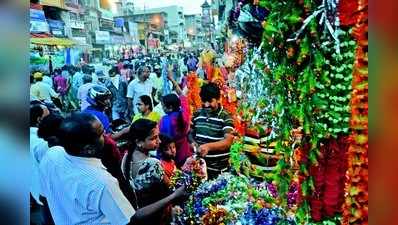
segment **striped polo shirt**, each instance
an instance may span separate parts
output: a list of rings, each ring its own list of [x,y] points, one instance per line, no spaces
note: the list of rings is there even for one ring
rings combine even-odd
[[[192,121],[195,141],[200,145],[208,143],[213,142],[219,141],[224,139],[224,135],[233,131],[233,121],[231,117],[227,111],[220,107],[219,109],[214,111],[207,109],[200,109],[195,113],[194,113]],[[225,171],[229,166],[229,149],[225,151],[209,152],[205,157],[206,162],[208,170]]]

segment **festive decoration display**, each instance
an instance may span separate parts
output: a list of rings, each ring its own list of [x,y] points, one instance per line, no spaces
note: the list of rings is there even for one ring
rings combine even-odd
[[[296,224],[293,214],[287,213],[281,208],[274,204],[275,200],[270,193],[265,182],[258,182],[251,180],[247,177],[236,176],[226,173],[221,175],[215,180],[202,184],[194,194],[190,198],[184,209],[184,212],[177,221],[183,221],[183,224],[273,224]]]
[[[267,0],[240,0],[237,6],[230,14],[229,23],[230,40],[226,46],[223,63],[214,64],[214,53],[204,50],[201,59],[208,81],[216,83],[221,89],[221,104],[232,116],[239,134],[229,151],[232,174],[223,174],[215,180],[202,182],[193,192],[184,208],[184,212],[178,216],[179,224],[347,224],[367,224],[368,204],[367,182],[368,178],[367,137],[368,133],[367,32],[367,0],[349,1],[328,0],[316,1],[304,0],[300,1],[290,0],[277,1]],[[188,79],[190,105],[195,111],[200,105],[198,77],[192,74]]]
[[[356,8],[350,7],[351,11],[347,10],[340,14],[342,21],[347,21],[347,25],[352,24],[355,20],[355,26],[352,33],[358,44],[356,51],[356,58],[354,68],[352,85],[353,89],[351,103],[351,118],[350,123],[352,131],[350,138],[350,145],[348,149],[348,168],[346,174],[345,195],[345,200],[343,208],[343,224],[368,224],[368,132],[368,58],[367,54],[368,42],[367,34],[368,26],[367,19],[368,17],[367,12],[368,0],[358,0],[356,4],[352,3]],[[353,13],[355,16],[351,17]]]

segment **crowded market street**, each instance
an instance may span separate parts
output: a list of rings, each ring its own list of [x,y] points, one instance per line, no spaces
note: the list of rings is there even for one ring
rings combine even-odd
[[[230,0],[144,1],[110,0],[88,1],[30,1],[30,158],[32,166],[30,193],[31,224],[122,224],[223,225],[368,224],[368,95],[367,0],[340,1],[334,0],[314,1]]]

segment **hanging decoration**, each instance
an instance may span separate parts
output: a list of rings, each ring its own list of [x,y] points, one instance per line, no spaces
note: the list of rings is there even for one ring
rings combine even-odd
[[[344,187],[344,175],[347,168],[347,162],[343,160],[348,148],[348,141],[346,137],[341,137],[338,139],[331,139],[321,145],[320,154],[318,158],[318,164],[310,167],[309,171],[312,176],[314,185],[314,190],[309,200],[311,208],[311,215],[313,220],[318,222],[326,218],[330,218],[341,212],[341,207],[344,197],[344,192],[342,191]]]
[[[287,39],[288,42],[292,41],[296,41],[298,38],[303,32],[307,26],[308,25],[315,20],[318,15],[322,15],[321,16],[319,20],[319,25],[323,24],[325,28],[330,34],[334,40],[336,53],[339,54],[340,52],[340,42],[338,37],[338,31],[334,29],[339,28],[340,22],[339,23],[339,18],[337,15],[337,8],[338,0],[323,0],[321,5],[317,7],[315,11],[308,17],[303,21],[303,24],[301,28],[296,32],[292,38]],[[332,18],[331,20],[329,19]]]
[[[357,4],[337,0],[301,1],[241,0],[231,14],[229,24],[234,34],[240,31],[240,35],[232,35],[224,56],[224,64],[229,73],[223,71],[220,62],[216,66],[210,52],[202,53],[202,61],[207,63],[205,68],[209,81],[216,83],[221,89],[223,107],[234,115],[234,121],[239,121],[240,136],[236,139],[230,150],[230,159],[232,174],[223,174],[215,180],[202,183],[192,194],[179,217],[180,224],[318,224],[355,224],[367,222],[367,24],[363,13],[367,5],[366,0],[359,0]],[[191,77],[191,92],[196,94],[190,97],[193,106],[200,89],[195,77]],[[352,14],[363,19],[351,19]],[[255,41],[260,36],[260,42]],[[359,10],[353,11],[354,6]]]
[[[328,160],[322,161],[322,146],[328,146],[331,140],[338,138],[346,139],[349,132],[349,126],[351,87],[354,54],[356,43],[351,40],[349,28],[340,29],[339,16],[337,9],[337,1],[324,1],[319,5],[312,1],[274,1],[260,0],[258,4],[271,10],[264,25],[263,43],[264,52],[263,63],[257,63],[258,68],[261,68],[270,80],[269,91],[276,100],[270,115],[277,118],[273,128],[277,138],[275,149],[277,154],[281,153],[283,157],[277,163],[272,179],[277,181],[278,192],[282,197],[282,205],[289,207],[287,194],[292,185],[292,181],[296,180],[299,185],[300,196],[297,211],[297,218],[300,223],[308,223],[327,219],[336,215],[341,204],[336,197],[325,202],[322,198],[319,205],[321,209],[328,207],[328,212],[317,214],[315,201],[311,202],[317,194],[317,187],[322,185],[322,180],[313,168],[323,168],[330,174],[337,174],[342,177],[344,165],[346,158],[344,154],[339,154],[341,165],[337,168],[326,170],[328,163],[334,163],[336,151],[325,151],[323,157]],[[341,187],[335,195],[342,196],[343,192]],[[299,166],[295,165],[299,160],[303,161]],[[343,147],[338,152],[345,152]],[[333,194],[336,190],[329,189]]]
[[[357,42],[356,57],[354,68],[352,84],[351,115],[350,123],[352,131],[350,138],[350,145],[348,149],[348,168],[346,174],[345,193],[345,201],[343,207],[343,215],[342,224],[346,225],[351,224],[368,224],[368,39],[367,35],[368,27],[368,13],[367,15],[368,4],[368,0],[358,0],[356,6],[358,7],[352,11],[346,10],[345,14],[341,13],[342,21],[346,21],[344,18],[350,18],[351,14],[355,15],[355,25],[352,33]],[[353,19],[346,22],[351,25]],[[348,6],[341,6],[343,8]]]
[[[202,83],[195,72],[190,72],[187,76],[187,87],[189,91],[188,91],[187,95],[188,103],[190,107],[190,112],[196,112],[200,107],[201,109],[200,89],[200,87]],[[191,117],[193,116],[191,115],[190,115]]]

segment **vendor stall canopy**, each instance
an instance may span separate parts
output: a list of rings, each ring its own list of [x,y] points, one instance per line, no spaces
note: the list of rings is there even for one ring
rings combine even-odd
[[[45,38],[37,38],[33,37],[30,39],[31,43],[39,45],[49,45],[66,46],[72,46],[77,44],[76,42],[70,39],[64,38],[49,37]]]

